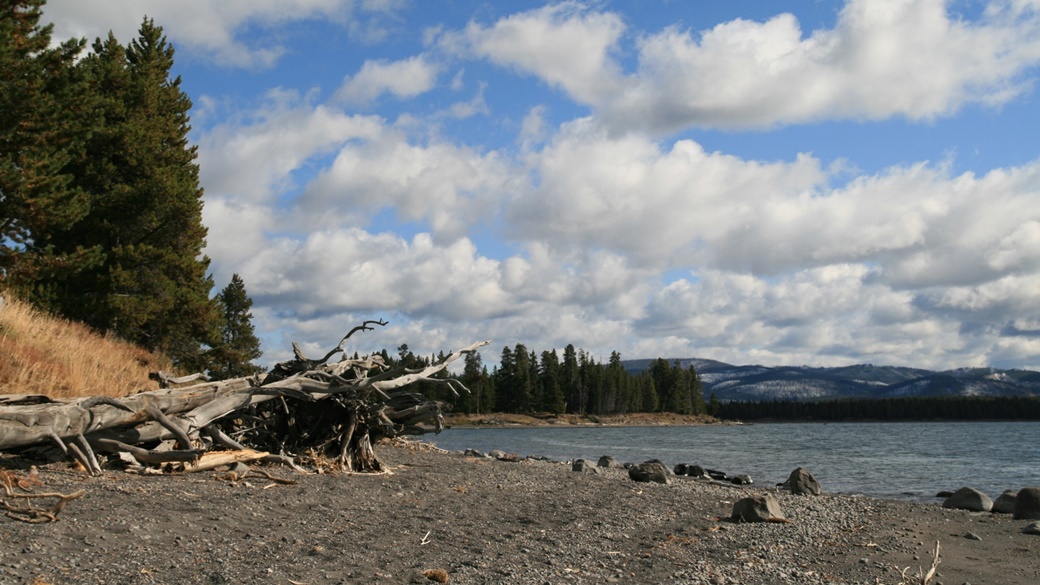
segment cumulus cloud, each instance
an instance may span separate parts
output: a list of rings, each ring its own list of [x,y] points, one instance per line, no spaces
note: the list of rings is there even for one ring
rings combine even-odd
[[[337,98],[349,104],[365,105],[372,102],[385,93],[389,93],[399,98],[411,98],[426,92],[435,86],[440,67],[428,61],[424,56],[420,55],[406,59],[392,62],[382,61],[366,61],[359,72],[346,80],[337,92]]]
[[[620,17],[611,13],[594,12],[575,2],[562,2],[531,11],[510,15],[488,27],[472,21],[463,31],[443,33],[438,40],[439,46],[451,53],[487,59],[502,66],[514,68],[522,73],[536,75],[555,87],[559,87],[583,101],[591,101],[604,94],[618,89],[618,67],[609,54],[626,28]]]
[[[793,162],[760,163],[716,152],[709,153],[693,140],[679,140],[666,150],[645,136],[631,134],[613,137],[592,119],[572,121],[542,151],[527,158],[539,187],[511,205],[508,215],[516,232],[543,239],[558,248],[581,247],[605,248],[636,257],[641,262],[660,267],[671,267],[680,262],[687,263],[712,252],[704,244],[725,236],[726,232],[759,220],[760,204],[773,199],[794,199],[818,186],[825,178],[818,161],[808,156],[798,156]]]
[[[508,193],[515,178],[511,166],[494,152],[484,153],[468,147],[437,141],[420,144],[410,142],[406,132],[385,126],[379,134],[345,144],[337,153],[333,162],[310,183],[299,202],[300,208],[307,213],[375,212],[385,208],[394,209],[400,220],[427,222],[438,237],[451,239],[461,236],[467,227],[489,215],[494,194]]]
[[[247,68],[269,68],[287,51],[269,35],[261,43],[243,41],[241,31],[250,26],[266,28],[297,21],[326,20],[338,23],[359,36],[377,40],[386,34],[378,18],[401,8],[398,2],[366,2],[356,8],[354,3],[337,0],[288,0],[284,1],[222,0],[182,0],[175,2],[160,0],[109,0],[105,2],[84,2],[80,0],[49,0],[45,6],[44,15],[55,22],[55,38],[62,39],[75,37],[104,38],[111,30],[123,44],[136,37],[142,20],[146,15],[162,26],[166,35],[178,48],[210,57],[218,65]]]
[[[836,27],[806,33],[792,14],[781,14],[764,22],[736,19],[699,32],[672,27],[641,35],[637,41],[638,64],[633,72],[623,72],[616,56],[626,28],[620,16],[565,3],[505,17],[490,25],[471,24],[463,31],[442,34],[441,46],[535,75],[593,109],[615,130],[662,132],[692,127],[756,128],[839,119],[876,120],[899,116],[912,120],[928,120],[951,114],[967,104],[1003,105],[1032,86],[1024,76],[1040,63],[1040,10],[1032,4],[993,2],[977,22],[952,16],[944,0],[850,0],[841,11]]]

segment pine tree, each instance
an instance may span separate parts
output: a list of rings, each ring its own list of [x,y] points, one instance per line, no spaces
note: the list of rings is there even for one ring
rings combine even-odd
[[[152,349],[166,351],[181,367],[196,364],[203,345],[215,346],[220,321],[215,301],[208,296],[214,282],[207,274],[209,259],[201,255],[207,229],[201,224],[202,192],[199,184],[196,148],[188,143],[190,98],[180,89],[180,78],[170,79],[174,51],[153,21],[144,19],[138,38],[125,48],[111,35],[94,43],[94,52],[79,64],[94,97],[100,120],[96,120],[87,148],[88,156],[74,166],[75,184],[90,194],[90,213],[54,243],[63,252],[81,244],[102,247],[107,255],[102,264],[59,283],[59,302],[64,314]]]
[[[231,281],[217,296],[217,302],[222,314],[221,342],[209,352],[212,365],[209,373],[216,379],[228,379],[247,376],[263,371],[263,368],[250,363],[261,357],[260,342],[255,334],[250,309],[254,302],[248,295],[243,281],[236,272],[232,277]]]
[[[88,212],[89,204],[86,194],[73,185],[69,165],[83,157],[83,140],[89,125],[91,109],[74,64],[84,45],[83,40],[70,40],[56,47],[50,47],[53,25],[40,26],[42,0],[16,0],[5,2],[0,9],[0,280],[38,304],[49,296],[41,282],[49,282],[55,274],[65,274],[100,260],[97,247],[79,246],[57,251],[52,244],[52,236],[65,230]]]

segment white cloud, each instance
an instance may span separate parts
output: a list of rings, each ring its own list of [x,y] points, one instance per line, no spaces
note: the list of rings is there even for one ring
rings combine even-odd
[[[725,236],[726,232],[758,221],[762,203],[775,199],[796,199],[825,179],[817,160],[801,155],[793,162],[760,163],[718,153],[707,153],[695,142],[681,139],[666,151],[648,138],[636,135],[612,137],[591,119],[572,121],[544,150],[527,158],[539,187],[512,204],[508,212],[516,233],[543,240],[562,250],[573,246],[611,249],[653,266],[669,267],[703,258],[712,251],[704,245]]]
[[[948,115],[969,103],[1002,104],[1028,87],[1021,76],[1040,61],[1040,14],[1033,10],[1022,11],[1017,18],[997,8],[981,22],[967,22],[951,17],[943,0],[852,0],[842,9],[837,27],[804,36],[795,17],[786,13],[763,23],[740,20],[723,23],[695,38],[690,32],[672,28],[643,38],[639,46],[640,64],[633,82],[618,99],[603,95],[593,102],[618,127],[669,130],[692,125],[714,127],[760,127],[834,119],[883,119],[895,116],[918,120]]]
[[[441,48],[449,52],[486,58],[499,65],[514,68],[523,73],[536,75],[552,85],[562,88],[582,101],[594,100],[598,96],[618,89],[618,68],[609,54],[626,27],[616,14],[592,12],[577,2],[562,2],[531,11],[508,16],[487,27],[472,21],[462,32],[442,34],[438,41]]]
[[[391,207],[400,219],[407,221],[427,221],[438,238],[453,239],[463,234],[466,228],[490,215],[493,196],[508,193],[515,178],[510,166],[495,153],[482,153],[470,148],[437,141],[422,145],[411,143],[403,132],[385,127],[378,135],[345,144],[338,152],[334,161],[311,182],[299,204],[306,213],[374,212]]]
[[[147,16],[154,19],[178,49],[209,56],[218,65],[248,68],[269,68],[287,51],[272,35],[262,36],[262,41],[244,40],[243,30],[250,26],[272,28],[285,23],[312,20],[327,20],[340,24],[356,35],[371,39],[382,38],[386,33],[379,19],[401,7],[397,2],[367,2],[357,10],[353,2],[338,0],[181,0],[174,2],[163,0],[107,0],[103,2],[86,2],[82,0],[48,0],[44,10],[45,17],[55,22],[55,39],[85,37],[90,41],[98,37],[105,38],[111,29],[124,45],[136,36],[143,18]]]
[[[292,190],[292,174],[314,156],[334,152],[337,147],[351,140],[369,139],[381,134],[383,124],[380,118],[348,115],[325,106],[310,104],[308,100],[292,92],[271,91],[263,105],[254,110],[216,125],[199,138],[199,160],[203,185],[210,194],[231,194],[252,200],[269,200],[283,190]]]
[[[382,61],[366,61],[359,72],[353,77],[346,79],[336,94],[338,99],[350,104],[364,105],[372,102],[385,93],[389,93],[398,98],[411,98],[426,92],[434,87],[440,70],[438,66],[430,62],[424,56],[420,55],[406,59],[392,62]]]
[[[834,28],[804,33],[793,14],[781,14],[763,22],[737,19],[698,33],[673,27],[637,38],[638,66],[626,74],[617,59],[626,26],[618,14],[594,11],[576,3],[563,3],[505,17],[488,26],[472,23],[461,32],[441,33],[440,46],[447,51],[474,56],[539,77],[577,101],[594,108],[613,130],[662,132],[692,127],[756,128],[839,119],[876,120],[899,116],[912,120],[928,120],[952,114],[967,104],[1003,105],[1031,87],[1025,75],[1040,62],[1040,11],[1034,6],[993,2],[978,22],[952,17],[944,0],[852,0],[845,5]]]

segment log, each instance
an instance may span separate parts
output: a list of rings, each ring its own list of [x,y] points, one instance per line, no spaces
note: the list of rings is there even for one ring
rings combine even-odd
[[[308,359],[294,342],[294,359],[277,365],[264,375],[140,392],[120,399],[102,398],[56,399],[35,395],[0,395],[0,451],[10,451],[52,442],[78,459],[94,476],[103,472],[94,452],[131,454],[141,465],[165,465],[180,461],[178,468],[188,472],[218,467],[242,461],[282,462],[301,472],[303,459],[313,468],[331,467],[347,471],[382,471],[384,467],[371,446],[382,438],[442,430],[441,405],[408,389],[419,381],[445,384],[455,393],[469,391],[455,379],[433,378],[454,361],[489,344],[486,340],[452,352],[438,362],[420,369],[388,368],[379,355],[328,363],[353,334],[387,324],[382,321],[367,321],[348,332],[335,348],[319,359]],[[150,446],[174,438],[180,449],[161,453]],[[156,373],[155,378],[165,385],[173,379]],[[231,451],[207,452],[214,445]]]

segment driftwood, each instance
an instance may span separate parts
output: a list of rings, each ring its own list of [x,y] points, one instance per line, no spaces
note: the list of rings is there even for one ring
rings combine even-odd
[[[294,359],[276,365],[270,372],[257,376],[142,392],[118,399],[96,397],[62,400],[33,395],[0,395],[0,451],[12,452],[51,444],[79,462],[91,475],[100,475],[106,458],[98,459],[96,453],[111,454],[111,459],[155,471],[156,467],[169,471],[199,471],[247,460],[286,464],[297,470],[377,472],[385,470],[371,446],[381,438],[441,431],[442,427],[441,404],[408,389],[417,382],[445,384],[454,392],[467,391],[456,379],[434,377],[457,359],[488,344],[482,341],[453,352],[433,365],[421,369],[389,368],[378,355],[329,363],[353,334],[387,324],[381,321],[367,321],[351,331],[321,359],[308,359],[294,342]],[[177,381],[162,373],[153,377],[163,385]]]

